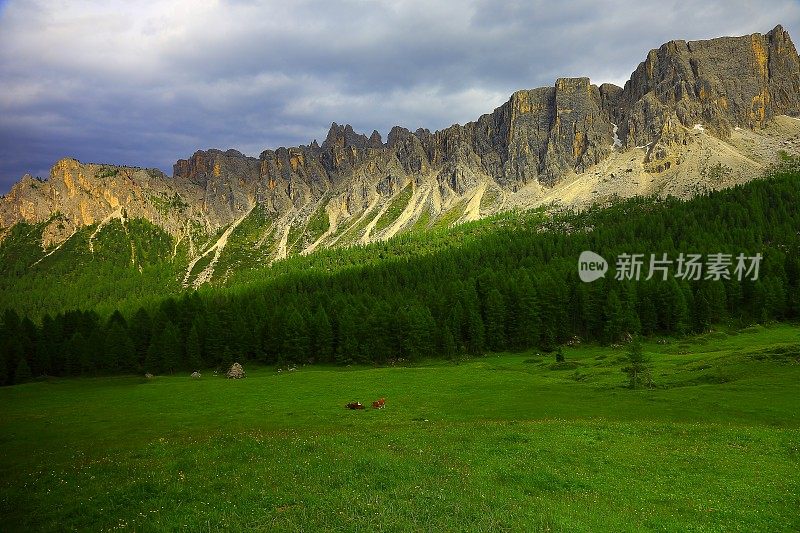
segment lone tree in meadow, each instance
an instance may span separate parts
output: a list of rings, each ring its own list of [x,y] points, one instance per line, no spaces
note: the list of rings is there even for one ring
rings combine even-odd
[[[632,340],[628,346],[626,355],[628,365],[622,370],[628,374],[629,381],[628,388],[635,389],[644,385],[648,387],[652,387],[652,382],[651,369],[649,364],[650,360],[643,352],[640,340],[638,337]]]

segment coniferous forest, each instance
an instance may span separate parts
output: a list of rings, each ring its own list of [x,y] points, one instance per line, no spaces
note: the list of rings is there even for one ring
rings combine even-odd
[[[800,313],[800,211],[800,173],[786,170],[735,188],[696,196],[691,200],[636,198],[578,212],[564,211],[545,216],[540,212],[513,213],[474,223],[467,237],[455,230],[449,244],[425,250],[426,237],[412,233],[369,246],[326,251],[324,262],[337,268],[314,269],[314,257],[298,258],[233,276],[230,282],[165,296],[155,289],[134,308],[129,304],[111,312],[85,305],[70,310],[27,316],[8,304],[0,330],[0,383],[11,384],[44,375],[69,376],[127,373],[169,373],[223,367],[235,360],[284,365],[304,363],[375,364],[534,348],[548,351],[575,338],[611,345],[634,335],[680,335],[707,330],[714,323],[728,322],[737,325],[797,318]],[[673,275],[638,281],[615,280],[613,258],[623,253],[666,254],[674,259],[679,253],[763,255],[758,279],[679,280]],[[577,270],[578,256],[589,249],[609,259],[611,271],[592,284],[580,281]],[[8,287],[21,269],[4,273]],[[10,238],[0,251],[9,257]],[[117,284],[117,279],[98,279],[97,283]]]

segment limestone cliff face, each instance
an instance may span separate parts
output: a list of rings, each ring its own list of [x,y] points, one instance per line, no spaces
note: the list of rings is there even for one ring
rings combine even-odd
[[[588,78],[559,78],[553,86],[515,92],[505,104],[473,121],[434,132],[393,127],[385,142],[377,131],[368,136],[355,132],[351,126],[333,123],[323,143],[264,151],[256,159],[235,151],[203,150],[175,163],[172,178],[152,170],[80,163],[70,158],[57,162],[46,181],[26,176],[0,201],[0,235],[18,221],[42,222],[59,213],[45,233],[44,246],[60,243],[80,227],[99,223],[111,216],[142,217],[157,223],[179,239],[198,231],[212,236],[259,207],[271,222],[260,242],[273,242],[274,258],[292,248],[288,235],[302,233],[310,218],[324,212],[330,222],[325,233],[305,236],[309,248],[385,238],[420,221],[433,221],[458,208],[456,220],[468,220],[506,207],[532,190],[541,196],[570,176],[581,176],[630,151],[625,166],[640,156],[643,173],[658,177],[681,163],[702,130],[722,141],[729,140],[735,128],[756,132],[768,127],[777,115],[800,115],[800,61],[789,35],[779,26],[768,33],[699,41],[672,41],[649,53],[622,89],[610,84],[592,85]],[[395,222],[378,221],[394,201],[393,216],[401,200],[407,203]],[[512,204],[526,205],[523,199]]]
[[[590,84],[588,78],[558,79],[554,88],[516,92],[510,101],[509,132],[509,164],[504,168],[506,179],[525,183],[534,177],[544,184],[551,185],[570,171],[581,172],[600,161],[610,153],[613,142],[613,128],[609,115],[604,111],[601,92],[597,86]]]
[[[788,34],[780,25],[765,35],[757,34],[741,37],[726,37],[702,41],[671,41],[652,51],[634,72],[611,111],[620,126],[620,134],[627,146],[643,145],[657,139],[673,117],[684,126],[702,124],[716,135],[725,139],[734,127],[755,129],[764,127],[769,120],[780,114],[797,115],[800,111],[800,64],[796,50]]]
[[[40,180],[27,175],[13,187],[10,193],[0,199],[0,227],[8,228],[20,221],[31,223],[50,221],[44,231],[43,246],[47,247],[62,242],[81,227],[102,223],[110,217],[136,217],[148,219],[174,234],[178,234],[185,229],[190,220],[201,220],[205,217],[197,210],[192,210],[183,198],[183,188],[157,170],[82,163],[74,159],[67,158],[55,163],[47,180]]]
[[[222,151],[213,149],[206,151],[197,151],[187,160],[179,160],[173,167],[175,186],[179,188],[190,204],[205,213],[212,226],[219,226],[228,223],[249,210],[256,200],[255,181],[253,177],[258,175],[259,162],[256,158],[247,157],[235,150]]]

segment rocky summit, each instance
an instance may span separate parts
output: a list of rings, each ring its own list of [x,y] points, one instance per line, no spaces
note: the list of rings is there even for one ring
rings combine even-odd
[[[780,25],[768,33],[697,41],[671,41],[649,52],[622,89],[612,84],[593,85],[588,78],[561,78],[553,86],[515,92],[505,104],[474,121],[435,132],[394,127],[385,141],[377,131],[368,136],[334,122],[322,143],[263,151],[257,159],[233,150],[206,150],[177,161],[171,178],[157,170],[84,163],[69,158],[56,162],[46,180],[25,175],[0,202],[0,236],[20,222],[43,225],[41,247],[50,254],[82,229],[96,232],[108,223],[144,219],[170,233],[175,247],[184,246],[189,259],[183,284],[195,286],[224,275],[217,267],[231,233],[244,223],[249,229],[249,253],[263,263],[324,247],[348,245],[389,238],[401,232],[469,221],[504,210],[554,204],[581,205],[641,194],[688,196],[700,191],[727,187],[756,177],[783,152],[800,153],[800,60],[788,33]]]

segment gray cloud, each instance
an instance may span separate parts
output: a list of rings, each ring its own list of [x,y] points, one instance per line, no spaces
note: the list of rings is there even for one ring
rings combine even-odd
[[[70,155],[82,160],[158,167],[169,172],[174,161],[205,147],[234,148],[255,156],[265,148],[303,144],[324,138],[330,122],[351,123],[357,130],[387,132],[395,124],[436,129],[474,119],[500,105],[514,90],[549,85],[559,76],[589,76],[595,82],[623,83],[649,50],[673,38],[693,39],[767,31],[780,22],[793,34],[800,32],[800,4],[794,0],[751,2],[742,0],[601,2],[582,0],[557,4],[540,0],[499,2],[487,0],[421,0],[317,2],[154,0],[139,2],[78,0],[68,4],[41,0],[0,0],[0,192],[6,191],[24,172],[45,176],[55,159]]]

